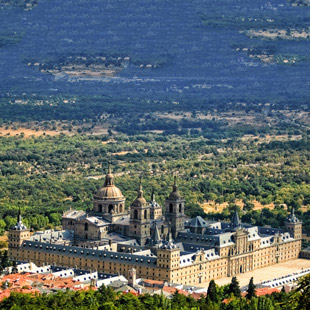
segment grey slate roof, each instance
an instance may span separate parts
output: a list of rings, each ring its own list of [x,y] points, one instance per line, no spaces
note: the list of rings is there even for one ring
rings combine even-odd
[[[300,223],[300,222],[295,215],[294,210],[294,209],[293,207],[291,214],[287,217],[286,222],[291,223]]]
[[[200,227],[206,227],[208,223],[200,216],[198,216],[192,219],[187,223],[186,222],[186,226],[191,227],[197,228]]]
[[[189,244],[193,244],[209,246],[209,247],[219,245],[219,236],[217,235],[207,235],[197,234],[189,232],[179,232],[176,239],[176,242],[180,242]]]
[[[237,211],[236,211],[233,217],[232,224],[231,222],[231,227],[233,230],[237,230],[241,228],[242,228],[242,224],[239,218],[238,213]]]
[[[19,208],[18,220],[16,224],[12,229],[15,230],[19,230],[19,231],[23,230],[27,230],[27,228],[22,222],[22,218],[20,209]]]
[[[111,224],[124,225],[129,225],[130,217],[131,216],[127,215],[125,216],[124,216],[117,220],[113,223]]]
[[[153,233],[151,237],[151,241],[153,245],[154,244],[155,245],[160,243],[161,241],[161,239],[157,224],[155,222],[155,227]]]
[[[261,235],[274,235],[276,233],[283,233],[283,230],[281,229],[269,227],[260,227],[259,225],[258,229],[258,233]]]
[[[39,242],[35,242],[27,240],[22,243],[22,248],[26,250],[32,248],[39,252],[63,254],[73,257],[90,257],[94,259],[100,260],[115,261],[123,261],[129,264],[136,265],[144,265],[148,266],[152,265],[156,265],[157,257],[144,256],[126,253],[115,252],[102,250],[87,249],[78,247],[71,246],[67,246],[56,244],[52,244]]]

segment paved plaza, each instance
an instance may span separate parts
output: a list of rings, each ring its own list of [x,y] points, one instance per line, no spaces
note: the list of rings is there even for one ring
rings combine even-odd
[[[293,260],[277,264],[256,270],[251,272],[240,274],[237,277],[241,287],[242,287],[248,284],[251,277],[253,277],[255,284],[259,283],[263,281],[269,280],[297,272],[298,272],[304,269],[310,268],[310,260],[304,259],[296,259]],[[231,277],[226,277],[216,280],[215,279],[216,284],[220,286],[227,284],[231,282]],[[200,286],[208,287],[208,283],[199,285]]]

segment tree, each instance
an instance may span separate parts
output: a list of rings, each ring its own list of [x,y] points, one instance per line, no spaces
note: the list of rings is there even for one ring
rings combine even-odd
[[[239,283],[236,277],[232,277],[232,280],[229,286],[229,293],[232,293],[235,297],[240,298],[241,296],[241,292],[240,288]]]
[[[4,231],[6,227],[6,222],[2,219],[0,219],[0,233],[2,234]]]
[[[181,294],[180,294],[178,290],[176,290],[172,297],[171,301],[172,303],[172,309],[179,309],[185,305],[186,303],[186,299],[185,295]]]
[[[249,299],[253,298],[251,297],[256,297],[255,287],[257,287],[254,284],[253,277],[251,277],[248,287],[246,298]]]
[[[309,309],[310,299],[310,276],[309,274],[299,279],[297,289],[293,292],[289,298],[288,307],[287,309],[292,309],[305,310]]]
[[[211,280],[209,284],[208,290],[207,293],[207,298],[211,300],[213,302],[218,302],[218,297],[216,285],[214,280]]]
[[[107,287],[104,285],[103,285],[97,290],[96,294],[98,299],[100,303],[106,303],[113,302],[115,298],[116,294],[111,287]]]

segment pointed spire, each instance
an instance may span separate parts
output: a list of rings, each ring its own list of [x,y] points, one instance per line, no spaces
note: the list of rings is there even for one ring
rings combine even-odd
[[[238,215],[238,212],[236,211],[233,218],[232,225],[233,228],[237,228],[241,227],[241,222]]]
[[[151,201],[154,202],[155,202],[155,191],[153,186],[152,188]]]
[[[171,243],[173,242],[172,234],[171,230],[171,226],[169,226],[169,232],[167,237],[167,241]]]
[[[286,220],[286,222],[296,223],[300,222],[297,217],[296,217],[294,208],[293,207],[291,213]]]
[[[22,223],[21,211],[21,207],[19,206],[18,218],[17,223]]]
[[[111,186],[115,185],[114,184],[114,177],[112,173],[111,162],[112,161],[109,161],[108,166],[108,170],[106,175],[104,187]]]
[[[173,192],[176,192],[177,191],[177,187],[176,178],[177,178],[175,174],[174,176],[174,181],[173,188]]]
[[[19,207],[18,217],[16,225],[12,228],[15,230],[24,230],[28,228],[22,223],[21,208]]]
[[[139,179],[139,183],[138,194],[138,198],[142,198],[143,197],[142,182],[142,176],[140,176]]]
[[[177,182],[177,178],[175,174],[174,176],[173,189],[171,193],[170,194],[168,199],[170,200],[177,201],[181,199],[182,199],[182,198],[179,192],[178,191]]]
[[[158,223],[155,223],[155,227],[152,235],[152,243],[155,244],[159,244],[161,241],[161,239],[157,224]]]
[[[111,163],[111,159],[108,164],[108,174],[112,174]]]

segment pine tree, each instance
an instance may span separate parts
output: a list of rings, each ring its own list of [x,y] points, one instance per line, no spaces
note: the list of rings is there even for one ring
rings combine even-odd
[[[208,290],[207,293],[207,298],[213,302],[218,302],[218,297],[216,285],[214,280],[211,280],[209,284]]]
[[[253,282],[253,277],[251,277],[248,287],[246,298],[249,299],[253,298],[251,297],[256,297],[255,289],[254,280]]]
[[[232,277],[232,280],[229,286],[229,293],[233,293],[235,297],[240,298],[241,296],[241,291],[239,285],[239,283],[236,277]]]

